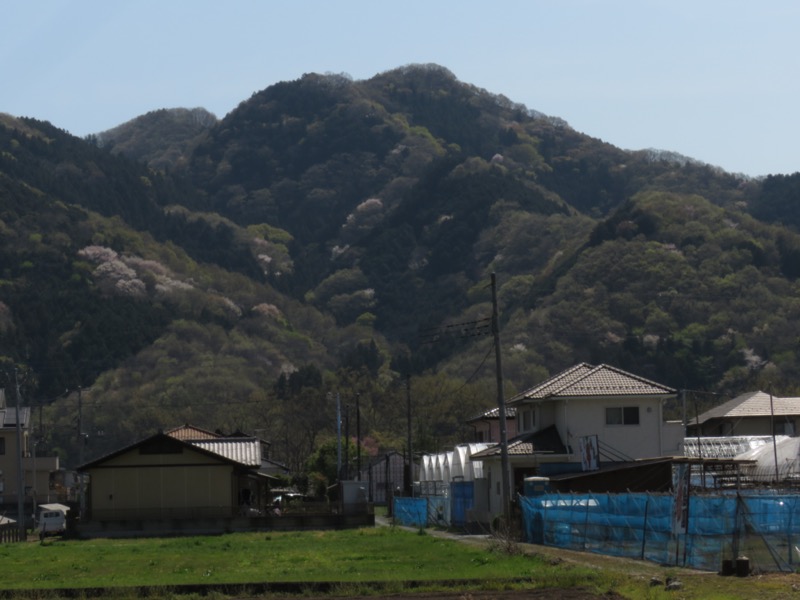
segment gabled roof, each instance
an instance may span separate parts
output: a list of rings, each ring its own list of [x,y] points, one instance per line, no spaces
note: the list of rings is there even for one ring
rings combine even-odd
[[[214,453],[244,465],[257,467],[261,465],[261,442],[256,438],[224,438],[220,437],[215,439],[201,440],[186,440],[192,445]]]
[[[141,447],[152,447],[166,444],[174,446],[180,446],[218,461],[231,464],[237,467],[246,467],[250,468],[260,466],[260,461],[255,464],[243,462],[193,443],[176,438],[161,432],[140,441],[117,450],[111,453],[85,464],[77,467],[77,471],[84,471],[98,466],[105,462]]]
[[[644,378],[604,364],[593,366],[586,363],[580,363],[511,398],[509,404],[540,400],[552,400],[582,397],[659,396],[675,394],[676,390]]]
[[[552,425],[542,430],[534,432],[527,432],[508,440],[508,456],[523,455],[532,455],[536,453],[559,454],[567,454],[567,450],[555,426]],[[481,459],[501,455],[501,446],[497,444],[471,455],[471,459]]]
[[[800,398],[794,397],[782,397],[772,396],[772,408],[770,404],[770,395],[761,391],[756,391],[743,394],[705,412],[695,419],[689,419],[689,425],[701,424],[713,419],[722,418],[768,417],[773,414],[777,416],[795,416],[800,415]]]
[[[490,420],[499,420],[500,411],[498,406],[483,412],[467,420],[467,423]],[[505,413],[507,419],[514,419],[516,416],[516,409],[512,407],[506,407]]]
[[[16,427],[16,416],[17,412],[16,408],[2,408],[0,411],[0,428],[12,428]],[[21,427],[27,427],[30,420],[31,408],[22,406],[19,410]]]
[[[203,429],[189,424],[185,424],[165,431],[164,433],[177,439],[186,440],[193,440],[212,439],[222,437],[220,434]]]

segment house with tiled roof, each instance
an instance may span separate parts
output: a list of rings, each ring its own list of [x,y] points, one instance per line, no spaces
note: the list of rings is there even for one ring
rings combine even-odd
[[[773,434],[791,436],[797,435],[800,418],[800,397],[778,397],[759,390],[740,395],[689,420],[687,424],[687,436],[696,437],[770,436]]]
[[[523,480],[529,476],[547,476],[596,470],[605,464],[631,462],[640,459],[680,455],[684,432],[682,423],[665,421],[663,406],[666,401],[677,399],[677,390],[608,365],[593,365],[581,363],[557,374],[509,399],[506,406],[516,409],[517,435],[508,440],[507,452],[515,491],[522,491]],[[496,445],[470,457],[484,462],[484,474],[489,480],[490,510],[497,512],[502,505],[501,447]]]
[[[473,427],[474,431],[473,443],[495,443],[499,442],[501,438],[500,431],[500,412],[498,406],[485,411],[466,421],[467,425]],[[506,427],[507,437],[513,437],[517,434],[516,412],[515,408],[506,407],[505,411],[506,415]]]

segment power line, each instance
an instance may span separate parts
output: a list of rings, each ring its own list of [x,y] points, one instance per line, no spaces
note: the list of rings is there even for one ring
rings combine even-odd
[[[419,335],[420,344],[427,344],[439,342],[445,337],[454,337],[463,338],[483,336],[491,334],[491,318],[487,317],[481,319],[449,324],[433,328],[422,330]]]

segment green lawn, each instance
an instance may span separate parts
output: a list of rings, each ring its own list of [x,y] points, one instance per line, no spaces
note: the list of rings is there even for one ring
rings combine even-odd
[[[241,597],[242,591],[266,583],[333,583],[332,593],[358,595],[388,594],[402,591],[447,589],[447,581],[459,580],[458,589],[502,589],[510,587],[567,588],[581,587],[601,595],[612,591],[630,599],[673,600],[678,598],[697,600],[748,599],[771,600],[793,596],[800,587],[800,575],[782,574],[746,578],[726,577],[594,554],[571,552],[554,548],[505,543],[500,538],[484,543],[468,543],[393,526],[341,531],[242,533],[211,536],[78,541],[54,539],[44,541],[0,545],[0,591],[12,598],[14,590],[35,590],[19,597],[45,597],[53,588],[93,588],[77,595],[125,597],[141,596],[140,590],[126,588],[148,588],[146,595],[161,597],[183,594],[202,595],[202,590],[177,591],[178,586],[229,585],[229,589],[214,588],[218,598],[230,593]],[[651,586],[653,576],[664,582],[669,577],[678,577],[685,585],[678,593],[665,590],[664,585]]]
[[[549,568],[539,559],[528,556],[510,556],[506,553],[395,528],[384,527],[345,531],[257,533],[228,534],[219,536],[70,541],[57,539],[0,546],[0,589],[29,589],[98,587],[165,586],[212,583],[313,582],[431,581],[449,579],[486,579],[530,577]]]

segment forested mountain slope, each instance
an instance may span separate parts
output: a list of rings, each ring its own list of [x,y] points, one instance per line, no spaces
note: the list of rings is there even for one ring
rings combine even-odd
[[[113,154],[123,154],[145,163],[154,170],[173,170],[182,166],[188,158],[193,148],[203,136],[217,121],[216,116],[201,108],[193,109],[164,109],[153,111],[95,136],[90,136],[90,140]]]
[[[26,372],[26,393],[47,406],[48,443],[75,458],[75,394],[63,397],[63,389],[87,388],[92,456],[161,427],[186,421],[213,429],[258,431],[273,442],[276,456],[297,468],[333,429],[335,394],[350,404],[358,396],[370,449],[403,448],[405,375],[413,375],[416,449],[432,450],[468,435],[463,419],[494,403],[490,337],[421,336],[449,324],[479,321],[490,315],[489,276],[498,274],[505,380],[510,393],[581,360],[610,363],[678,388],[697,390],[701,402],[767,385],[784,394],[797,391],[798,288],[800,248],[795,207],[800,175],[751,180],[667,152],[622,150],[571,129],[568,124],[462,82],[441,66],[418,64],[356,82],[343,75],[309,75],[260,90],[219,121],[201,110],[157,111],[82,141],[44,123],[6,118],[0,120],[0,199],[3,225],[0,354]]]

